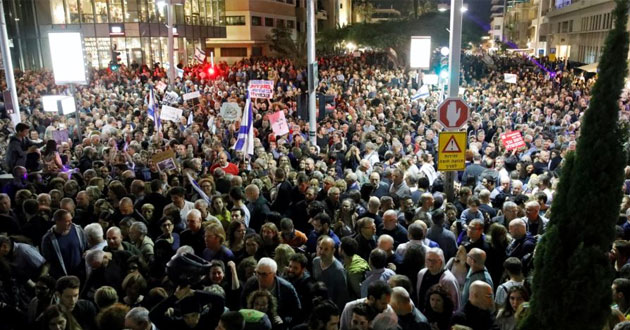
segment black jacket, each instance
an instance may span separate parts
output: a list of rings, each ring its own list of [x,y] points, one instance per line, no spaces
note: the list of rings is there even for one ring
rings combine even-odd
[[[500,328],[495,324],[495,319],[493,315],[490,311],[482,310],[479,308],[474,306],[468,301],[464,306],[463,310],[454,314],[452,320],[452,325],[458,324],[463,325],[470,327],[474,330],[497,330]]]
[[[276,297],[278,303],[278,307],[277,311],[279,316],[283,319],[284,323],[290,326],[297,324],[296,316],[300,315],[302,308],[300,300],[295,289],[291,283],[280,277],[276,276],[275,283],[274,294]],[[247,297],[254,291],[259,289],[258,281],[257,278],[253,277],[248,280],[244,286],[241,298],[241,306],[247,306]]]

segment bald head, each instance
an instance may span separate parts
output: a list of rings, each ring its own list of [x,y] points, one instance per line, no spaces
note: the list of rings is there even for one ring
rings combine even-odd
[[[520,219],[515,219],[509,222],[509,231],[511,236],[515,239],[519,239],[525,237],[526,233],[526,225],[525,223],[522,219],[518,218]]]
[[[245,188],[245,192],[246,198],[248,201],[252,202],[256,201],[259,197],[260,191],[259,187],[255,184],[250,184]]]
[[[470,291],[469,300],[472,305],[479,308],[483,310],[490,310],[493,306],[493,294],[492,287],[488,283],[481,281],[474,281],[470,287]]]
[[[122,215],[129,215],[133,213],[133,201],[128,197],[124,197],[120,200],[119,205],[119,209]]]
[[[392,287],[392,292],[391,297],[390,304],[398,316],[399,315],[405,315],[409,313],[413,310],[413,305],[411,301],[410,296],[407,290],[402,287],[398,286],[393,288]]]
[[[485,266],[486,256],[486,254],[484,250],[478,248],[474,248],[469,251],[467,255],[468,256],[467,261],[469,265],[473,270],[474,271],[483,270]]]

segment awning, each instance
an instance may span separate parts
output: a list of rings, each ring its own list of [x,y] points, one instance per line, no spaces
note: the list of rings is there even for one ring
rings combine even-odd
[[[577,68],[586,72],[593,73],[597,73],[598,69],[598,62],[597,62],[579,67]]]

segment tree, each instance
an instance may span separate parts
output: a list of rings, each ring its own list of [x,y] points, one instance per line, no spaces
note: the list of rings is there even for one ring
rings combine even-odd
[[[625,156],[622,149],[624,135],[618,122],[618,102],[627,72],[627,58],[629,37],[626,28],[629,5],[628,0],[616,0],[617,7],[614,11],[615,27],[608,35],[599,64],[600,74],[593,88],[591,102],[582,119],[581,132],[576,151],[567,155],[552,208],[553,212],[548,229],[538,245],[535,257],[535,270],[533,282],[533,294],[529,314],[520,326],[522,330],[563,329],[600,330],[610,312],[613,271],[607,257],[615,232],[615,225],[619,215]]]
[[[306,64],[306,56],[307,52],[306,37],[306,33],[297,33],[297,37],[294,39],[292,29],[284,28],[273,28],[271,35],[267,35],[267,39],[270,44],[270,49],[276,53],[280,57],[288,58],[295,62],[298,66],[302,66]]]

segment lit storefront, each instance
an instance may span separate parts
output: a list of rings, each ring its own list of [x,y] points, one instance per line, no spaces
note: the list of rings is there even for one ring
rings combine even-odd
[[[152,64],[158,62],[162,63],[167,61],[168,30],[166,26],[167,16],[166,0],[24,0],[17,0],[17,10],[25,3],[33,7],[32,11],[21,11],[33,13],[38,46],[34,49],[40,53],[33,57],[41,60],[28,62],[26,67],[50,66],[47,36],[48,32],[65,30],[82,32],[85,46],[87,64],[92,67],[103,68],[108,66],[114,49],[120,53],[121,62],[126,65],[136,64]],[[184,5],[174,5],[175,43],[175,63],[192,61],[195,47],[205,48],[207,38],[226,38],[225,21],[225,0],[186,0]],[[20,12],[16,11],[19,18]]]

